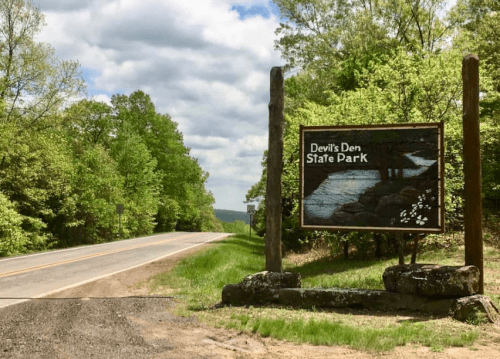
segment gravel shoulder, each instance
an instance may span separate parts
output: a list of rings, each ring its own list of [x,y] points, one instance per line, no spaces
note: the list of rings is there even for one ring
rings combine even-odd
[[[500,327],[490,325],[481,327],[482,337],[474,348],[451,348],[438,353],[432,352],[428,348],[409,345],[388,353],[367,353],[343,347],[331,347],[294,344],[230,330],[214,328],[200,322],[194,317],[186,318],[173,315],[172,310],[176,304],[175,298],[154,296],[148,292],[146,284],[148,279],[155,274],[171,269],[179,259],[214,244],[207,244],[143,266],[60,292],[51,294],[48,298],[37,299],[0,309],[0,358],[196,358],[313,358],[334,358],[339,356],[358,359],[378,357],[391,358],[468,358],[472,356],[484,359],[500,358],[500,336],[491,336],[491,332],[500,333]]]

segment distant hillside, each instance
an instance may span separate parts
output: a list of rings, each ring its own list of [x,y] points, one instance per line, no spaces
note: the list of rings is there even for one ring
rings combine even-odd
[[[245,222],[247,224],[251,223],[250,222],[250,216],[246,212],[240,211],[214,209],[214,210],[216,217],[222,221],[227,222],[232,222],[236,220],[240,220]]]

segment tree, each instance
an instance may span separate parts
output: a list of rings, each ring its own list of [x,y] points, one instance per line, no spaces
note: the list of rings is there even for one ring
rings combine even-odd
[[[124,227],[128,229],[129,235],[134,236],[151,233],[155,227],[155,217],[158,211],[159,201],[160,178],[158,173],[155,172],[157,161],[152,156],[140,137],[134,133],[128,133],[121,130],[113,144],[110,154],[112,158],[116,161],[117,169],[123,178],[123,192],[125,199],[125,203],[126,211],[123,223]]]
[[[156,225],[155,232],[167,232],[175,230],[180,214],[180,205],[176,201],[172,199],[167,197],[162,197],[159,201],[158,211],[156,215]]]
[[[351,1],[347,0],[274,0],[275,4],[279,7],[281,15],[289,20],[285,23],[280,23],[280,27],[276,31],[276,35],[284,35],[275,42],[275,47],[281,51],[290,68],[300,67],[304,69],[311,63],[319,61],[327,61],[331,64],[335,61],[342,60],[345,56],[341,47],[344,31],[353,11]]]
[[[369,75],[379,65],[386,64],[399,49],[423,56],[430,53],[441,51],[460,24],[460,19],[454,17],[438,15],[444,4],[443,0],[275,0],[285,20],[276,30],[276,34],[282,36],[275,43],[275,47],[286,61],[286,70],[301,71],[285,81],[285,112],[290,113],[304,105],[306,99],[325,106],[328,101],[328,92],[341,93],[345,91],[351,91],[364,86],[360,74],[364,73]]]
[[[123,191],[123,178],[118,171],[116,163],[103,146],[99,144],[94,147],[87,149],[77,161],[75,165],[75,169],[72,183],[73,191],[76,197],[76,210],[75,217],[77,221],[72,227],[68,237],[70,245],[98,243],[111,240],[118,236],[118,219],[115,213],[115,207],[117,203],[123,203],[124,196]],[[129,232],[125,230],[123,235],[128,236]]]
[[[347,60],[353,60],[365,54],[386,53],[392,49],[402,46],[409,51],[438,51],[452,34],[459,21],[453,18],[448,19],[440,18],[437,12],[445,6],[446,0],[278,0],[274,0],[284,18],[288,19],[276,29],[276,34],[282,36],[275,44],[276,49],[280,50],[288,68],[317,69],[333,67]]]
[[[488,74],[493,78],[495,91],[500,92],[500,3],[495,0],[458,0],[450,16],[461,24],[461,31],[454,40],[454,45],[465,53],[475,53],[480,57],[482,67],[487,69]]]
[[[99,102],[91,100],[84,99],[73,104],[64,111],[64,127],[69,137],[73,141],[75,146],[79,144],[84,147],[93,146],[100,144],[106,148],[110,148],[110,143],[112,139],[111,134],[116,135],[116,123],[112,115],[112,107],[103,102]]]
[[[2,161],[0,165],[0,189],[10,202],[14,204],[14,208],[23,217],[22,230],[32,234],[32,239],[37,238],[36,242],[28,243],[27,248],[35,249],[46,244],[54,243],[64,235],[64,230],[72,221],[72,215],[74,204],[72,200],[72,176],[73,168],[72,153],[68,150],[66,140],[53,131],[37,132],[26,132],[18,133],[18,127],[13,124],[1,124],[0,129],[0,157]]]
[[[482,163],[482,185],[486,208],[491,206],[490,199],[500,199],[500,34],[500,2],[493,0],[459,0],[453,9],[451,16],[460,21],[462,28],[454,40],[454,46],[464,53],[474,53],[478,55],[480,60],[480,77],[481,95],[480,112]]]
[[[25,252],[27,248],[26,247],[30,241],[28,233],[22,229],[23,216],[18,213],[15,208],[15,204],[10,201],[1,191],[0,194],[0,256],[8,256]]]
[[[208,217],[215,222],[215,215],[209,216],[202,214],[207,205],[210,209],[209,212],[214,213],[210,206],[215,202],[204,186],[209,174],[201,169],[196,159],[189,156],[189,149],[184,146],[182,134],[177,130],[177,124],[167,115],[157,113],[154,105],[148,95],[141,91],[136,91],[129,96],[123,95],[116,95],[112,97],[113,109],[119,135],[124,128],[131,133],[136,133],[144,144],[151,155],[156,161],[155,171],[160,181],[159,195],[160,211],[157,216],[158,228],[164,228],[160,221],[170,221],[174,218],[178,217],[177,229],[186,230],[201,230]],[[169,217],[165,215],[166,208],[176,209],[177,214]],[[179,206],[178,213],[175,205],[172,200]]]
[[[47,44],[34,42],[34,37],[41,29],[44,24],[44,17],[31,1],[19,0],[0,0],[0,98],[6,102],[6,121],[19,123],[23,129],[37,127],[42,129],[53,125],[52,121],[58,118],[51,115],[67,100],[82,92],[84,88],[84,83],[78,76],[79,63],[71,61],[57,61],[54,57],[54,50]]]

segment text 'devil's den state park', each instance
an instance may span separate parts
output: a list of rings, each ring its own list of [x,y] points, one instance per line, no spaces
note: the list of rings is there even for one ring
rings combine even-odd
[[[307,154],[306,163],[342,163],[340,162],[351,163],[361,162],[368,163],[367,154],[361,152],[361,146],[350,146],[347,142],[343,142],[338,145],[332,143],[325,145],[319,145],[316,143],[311,143],[310,153]],[[355,155],[353,153],[360,153]],[[347,151],[350,154],[346,154]]]

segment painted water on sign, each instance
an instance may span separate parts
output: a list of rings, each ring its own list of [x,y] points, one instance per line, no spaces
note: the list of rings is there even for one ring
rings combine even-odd
[[[406,157],[413,161],[416,165],[420,166],[425,167],[421,173],[424,171],[430,166],[436,162],[436,160],[428,160],[424,158],[420,157],[414,156],[411,154],[405,154]],[[403,169],[403,173],[405,173],[404,171]]]
[[[346,170],[330,174],[328,178],[323,181],[313,193],[304,199],[304,209],[306,214],[311,218],[317,218],[328,219],[338,207],[345,203],[356,202],[361,194],[368,188],[373,186],[382,180],[378,170]],[[432,164],[436,163],[436,160],[430,160],[410,154],[405,154],[405,156],[414,162],[420,168],[414,169],[403,169],[403,177],[411,177],[420,175],[428,169]]]

